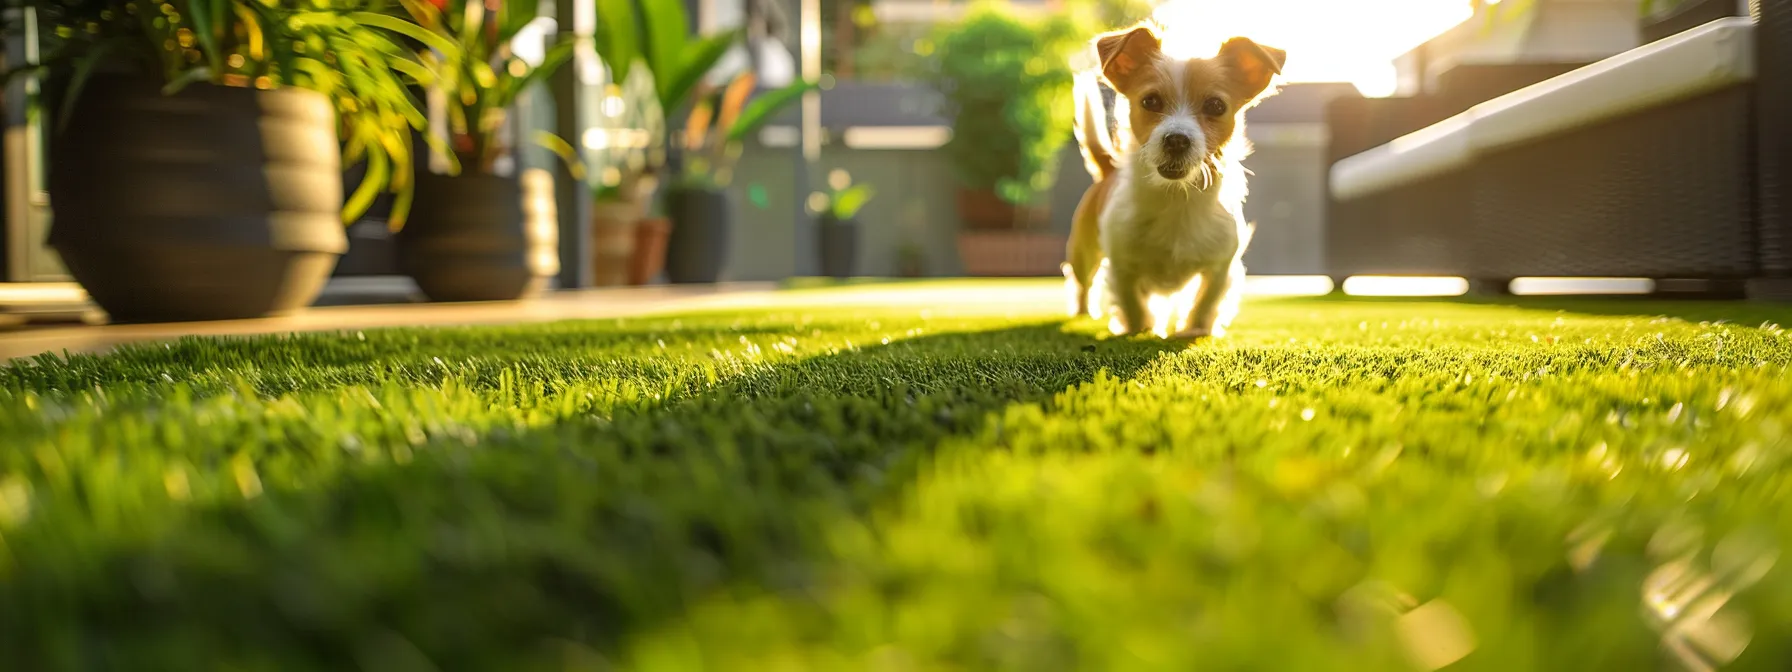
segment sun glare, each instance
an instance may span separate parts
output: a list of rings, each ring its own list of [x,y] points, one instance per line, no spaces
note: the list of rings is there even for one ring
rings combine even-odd
[[[1285,74],[1288,81],[1338,81],[1354,83],[1365,95],[1384,96],[1393,94],[1397,84],[1391,60],[1473,15],[1469,0],[1360,0],[1349,2],[1334,0],[1167,0],[1155,13],[1155,18],[1166,27],[1166,50],[1182,56],[1208,56],[1225,37],[1242,36],[1288,51],[1289,60]]]

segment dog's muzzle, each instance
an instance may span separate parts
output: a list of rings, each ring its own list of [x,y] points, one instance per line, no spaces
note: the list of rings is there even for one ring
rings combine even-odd
[[[1180,180],[1188,176],[1193,167],[1194,163],[1190,158],[1193,142],[1191,137],[1182,133],[1171,133],[1164,136],[1161,141],[1166,160],[1156,168],[1161,177],[1172,180]]]

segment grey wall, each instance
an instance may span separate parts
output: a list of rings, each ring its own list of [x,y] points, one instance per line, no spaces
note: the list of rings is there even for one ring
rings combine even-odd
[[[1323,192],[1324,146],[1267,147],[1259,145],[1245,162],[1252,175],[1250,179],[1250,194],[1245,206],[1246,218],[1258,226],[1245,260],[1249,273],[1261,275],[1315,275],[1324,273],[1323,228],[1325,200]]]
[[[912,241],[924,250],[926,275],[951,276],[963,274],[957,251],[956,180],[941,152],[929,150],[854,150],[834,143],[825,147],[815,184],[820,184],[834,167],[848,170],[856,182],[874,184],[879,194],[860,215],[863,228],[859,265],[860,275],[890,277],[898,273],[898,254],[903,245]],[[818,272],[812,224],[808,215],[798,216],[803,201],[794,187],[796,150],[752,145],[744,152],[731,193],[737,212],[726,279],[737,281],[776,280]],[[1323,274],[1322,230],[1322,147],[1258,147],[1246,164],[1254,172],[1246,214],[1259,228],[1246,262],[1252,274]],[[1073,210],[1091,181],[1073,145],[1062,151],[1058,184],[1046,198],[1051,208],[1051,231],[1068,236]],[[767,197],[764,207],[753,206],[749,193],[757,187]]]
[[[871,183],[879,194],[858,216],[863,225],[859,264],[860,275],[889,277],[897,274],[899,253],[904,244],[916,244],[923,250],[926,275],[951,276],[963,273],[957,250],[956,180],[950,165],[938,150],[855,150],[836,144],[825,147],[814,183],[821,184],[833,168],[847,169],[856,183]],[[811,221],[807,216],[797,217],[802,204],[794,187],[796,150],[752,145],[744,152],[731,190],[737,215],[727,280],[774,280],[817,272]],[[1068,234],[1072,210],[1090,180],[1074,150],[1066,147],[1058,187],[1049,195],[1052,209],[1052,231]],[[749,193],[756,187],[765,191],[767,202],[764,208],[753,206]]]

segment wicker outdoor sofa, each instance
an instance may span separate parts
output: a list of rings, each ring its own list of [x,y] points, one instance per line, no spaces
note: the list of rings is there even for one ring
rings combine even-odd
[[[1327,230],[1328,263],[1332,275],[1447,275],[1467,278],[1484,291],[1502,291],[1518,277],[1625,277],[1698,282],[1706,289],[1743,289],[1762,298],[1792,298],[1792,223],[1788,223],[1787,172],[1792,156],[1792,0],[1756,0],[1749,16],[1721,19],[1440,116],[1395,137],[1377,137],[1347,108],[1334,110]]]

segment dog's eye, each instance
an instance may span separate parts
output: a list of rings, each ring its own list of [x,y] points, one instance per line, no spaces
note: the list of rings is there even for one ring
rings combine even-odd
[[[1157,113],[1163,112],[1164,104],[1162,97],[1157,94],[1154,93],[1145,95],[1140,102],[1142,108],[1150,112]]]
[[[1203,108],[1203,114],[1214,117],[1221,116],[1227,113],[1228,109],[1226,102],[1216,97],[1210,97],[1205,102]]]

